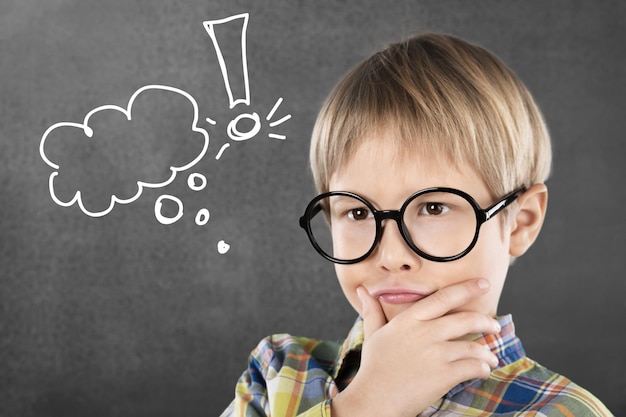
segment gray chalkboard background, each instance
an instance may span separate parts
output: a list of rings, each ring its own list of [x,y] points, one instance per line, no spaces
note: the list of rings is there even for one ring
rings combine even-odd
[[[356,316],[342,296],[330,266],[311,249],[297,219],[314,193],[307,165],[309,135],[318,109],[330,88],[352,65],[389,42],[420,31],[442,31],[459,35],[494,50],[527,83],[543,110],[553,137],[555,154],[547,222],[538,243],[511,269],[499,311],[513,314],[528,355],[591,390],[618,415],[626,415],[626,274],[625,99],[626,15],[623,1],[273,1],[199,1],[3,0],[0,4],[0,272],[0,416],[216,416],[231,400],[236,379],[246,366],[247,354],[264,335],[281,332],[334,339],[343,337]],[[186,91],[198,104],[198,127],[209,132],[209,149],[195,166],[179,173],[167,187],[147,188],[131,204],[116,204],[107,216],[89,217],[75,204],[67,208],[53,202],[47,182],[54,169],[40,156],[40,141],[48,128],[59,122],[81,123],[89,112],[107,104],[125,107],[135,92],[153,83]],[[51,134],[45,155],[63,162],[56,189],[59,200],[69,201],[78,182],[93,211],[106,204],[114,186],[131,196],[130,175],[166,171],[173,152],[197,156],[201,135],[186,128],[194,112],[190,100],[181,94],[171,101],[160,93],[139,103],[145,117],[135,131],[157,133],[163,142],[133,145],[140,135],[110,114],[98,119],[99,129],[116,131],[118,142],[101,158],[88,141]],[[251,104],[237,104],[231,110],[216,51],[202,21],[220,19],[249,12],[246,52]],[[221,25],[216,31],[236,95],[242,92],[240,27]],[[259,113],[261,130],[250,140],[234,141],[227,134],[227,124],[241,113]],[[179,198],[184,215],[170,226],[157,221],[155,205],[163,194]],[[177,205],[168,196],[157,211],[169,219],[177,213]],[[271,119],[291,118],[274,127],[265,119],[279,98],[283,99]],[[201,208],[211,213],[207,224],[199,226],[194,219]],[[242,132],[255,124],[245,117],[237,125]],[[219,254],[218,241],[230,244],[228,253]]]

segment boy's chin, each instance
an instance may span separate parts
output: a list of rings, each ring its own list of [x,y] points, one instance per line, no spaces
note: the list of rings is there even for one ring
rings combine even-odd
[[[416,302],[397,304],[389,304],[382,302],[380,303],[387,321],[388,322],[400,314],[408,309],[416,303]],[[489,307],[478,303],[470,303],[457,308],[452,310],[445,315],[457,313],[470,311],[481,312],[490,316],[494,316],[495,318],[495,313],[491,313]]]

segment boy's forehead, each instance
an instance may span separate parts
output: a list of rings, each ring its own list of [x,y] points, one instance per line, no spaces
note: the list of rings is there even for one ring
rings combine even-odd
[[[381,134],[362,138],[349,154],[344,155],[343,161],[339,161],[337,168],[330,178],[330,183],[355,184],[362,184],[375,181],[379,178],[392,178],[396,181],[412,184],[423,184],[425,188],[432,186],[440,186],[461,187],[455,183],[455,179],[467,176],[479,178],[476,171],[468,164],[462,161],[453,162],[448,156],[443,154],[432,147],[420,146],[419,141],[401,141],[390,132],[385,132]]]
[[[455,168],[466,164],[459,160],[455,161],[435,146],[427,146],[434,141],[419,140],[418,138],[404,139],[393,131],[383,130],[376,134],[369,135],[356,140],[351,150],[345,153],[343,159],[337,164],[336,175],[342,175],[358,164],[361,169],[363,164],[373,167],[377,167],[379,162],[384,162],[387,169],[396,169],[409,168],[415,164],[426,166],[434,170]]]

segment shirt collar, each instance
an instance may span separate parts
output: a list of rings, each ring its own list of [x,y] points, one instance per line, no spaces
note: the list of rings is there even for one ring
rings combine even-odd
[[[364,335],[363,318],[358,317],[343,343],[336,361],[336,366],[333,378],[336,378],[344,365],[344,362],[347,356],[352,352],[360,353],[364,339]]]
[[[520,339],[515,335],[515,327],[512,319],[512,315],[508,314],[497,318],[502,330],[497,334],[482,334],[477,336],[474,340],[478,343],[487,346],[497,357],[499,362],[498,367],[502,367],[512,363],[526,356],[525,352]],[[446,395],[448,399],[461,391],[468,385],[474,381],[470,380],[461,383],[450,390]]]
[[[482,334],[477,336],[474,340],[479,343],[488,347],[499,359],[499,367],[505,366],[518,360],[526,355],[520,340],[516,335],[512,315],[508,314],[497,318],[501,328],[500,334]],[[352,352],[360,352],[364,339],[363,319],[359,317],[354,324],[343,344],[337,359],[337,365],[334,377],[338,374],[344,364],[345,357]],[[470,381],[459,384],[448,393],[448,396],[454,395],[465,387]]]
[[[476,342],[488,346],[491,351],[499,358],[499,367],[505,366],[522,358],[526,355],[520,340],[515,333],[515,328],[511,314],[503,316],[496,317],[501,327],[499,334],[484,334],[480,335],[476,338]]]

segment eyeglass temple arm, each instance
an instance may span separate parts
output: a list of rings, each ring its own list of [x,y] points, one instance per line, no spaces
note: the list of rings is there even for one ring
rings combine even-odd
[[[321,204],[317,203],[311,210],[311,212],[309,216],[309,218],[313,218],[315,216],[321,211],[322,211],[322,207]],[[299,220],[300,226],[305,229],[306,229],[306,218],[305,220],[306,215],[303,215]]]
[[[526,186],[522,186],[505,197],[500,201],[495,204],[484,211],[485,217],[485,221],[489,220],[490,218],[494,216],[514,201],[526,190]]]

